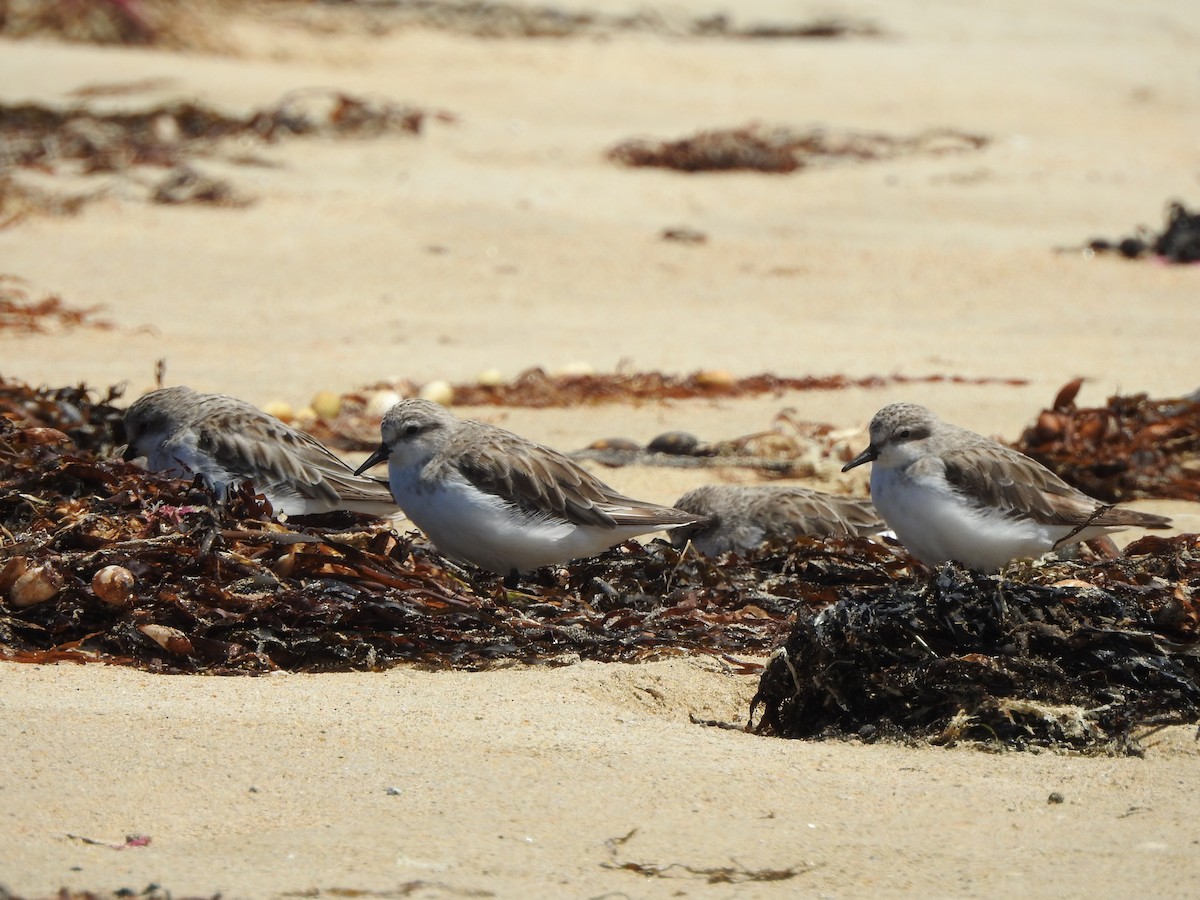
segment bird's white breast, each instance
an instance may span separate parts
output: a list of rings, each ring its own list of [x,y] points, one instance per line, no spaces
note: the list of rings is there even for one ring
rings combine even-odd
[[[522,572],[597,554],[632,536],[645,532],[647,528],[634,526],[613,529],[575,524],[559,518],[531,516],[495,495],[482,491],[450,469],[440,480],[421,479],[419,466],[393,467],[389,467],[389,482],[397,503],[416,526],[422,530],[440,551],[452,557],[504,575],[515,569]]]
[[[871,495],[876,508],[909,551],[924,563],[933,565],[953,559],[981,571],[996,571],[1014,558],[1039,556],[1052,549],[1055,541],[1070,530],[1064,526],[1045,526],[1031,518],[1009,515],[1000,510],[976,504],[953,489],[941,473],[911,477],[905,469],[874,466],[871,479]]]

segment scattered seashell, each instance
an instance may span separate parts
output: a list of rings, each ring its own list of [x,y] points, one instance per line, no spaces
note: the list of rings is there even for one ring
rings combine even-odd
[[[672,431],[660,435],[651,440],[646,448],[648,451],[674,455],[685,456],[694,455],[696,450],[700,443],[699,439],[690,433],[679,431]]]
[[[595,450],[638,451],[642,449],[641,445],[631,439],[620,437],[614,438],[600,439],[591,443],[586,449]]]
[[[177,628],[155,624],[137,626],[139,631],[169,652],[181,655],[192,655],[193,648],[189,638]]]
[[[438,403],[445,406],[454,402],[454,387],[446,380],[436,380],[427,383],[421,388],[418,394],[420,398]]]
[[[503,372],[500,369],[494,368],[481,371],[477,377],[477,383],[482,386],[498,386],[504,384],[506,379]]]
[[[584,361],[575,361],[566,364],[558,368],[551,373],[553,376],[564,377],[575,377],[591,375],[595,374],[595,370],[592,365]]]
[[[374,418],[381,418],[391,407],[400,402],[403,398],[400,393],[392,390],[380,390],[369,395],[365,409],[367,415]]]
[[[13,585],[29,568],[29,562],[26,557],[18,556],[10,559],[0,567],[0,594],[6,596]]]
[[[49,564],[42,564],[30,568],[17,578],[9,590],[9,601],[14,608],[26,608],[53,598],[60,592],[64,584],[64,577]]]
[[[304,407],[297,411],[292,422],[294,426],[302,430],[306,430],[315,425],[319,418],[315,410],[310,407]]]
[[[318,418],[325,420],[334,419],[341,410],[341,398],[336,392],[329,390],[323,390],[316,393],[310,400],[310,407]]]
[[[136,583],[136,578],[130,570],[120,565],[108,565],[97,571],[92,578],[91,585],[94,593],[102,602],[115,607],[124,607],[128,605]]]
[[[733,374],[726,370],[703,370],[695,374],[694,379],[696,385],[703,388],[726,389],[734,387],[737,380]]]
[[[293,421],[295,414],[293,408],[290,404],[284,401],[273,401],[263,406],[263,411],[272,416],[286,423]]]

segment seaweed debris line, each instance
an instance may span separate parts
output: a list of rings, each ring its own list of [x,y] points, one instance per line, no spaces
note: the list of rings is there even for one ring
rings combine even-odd
[[[733,672],[762,677],[751,709],[758,733],[794,737],[892,738],[943,742],[978,740],[1011,748],[1061,747],[1083,752],[1136,753],[1142,728],[1200,720],[1200,538],[1142,538],[1117,559],[1060,561],[1008,570],[1009,578],[982,577],[950,565],[919,573],[910,558],[871,538],[798,538],[711,560],[660,541],[627,544],[565,568],[542,570],[510,591],[497,576],[468,579],[414,538],[342,513],[280,523],[262,497],[244,489],[221,504],[202,485],[147,472],[114,456],[121,411],[116,390],[97,400],[83,387],[39,389],[0,379],[0,659],[21,662],[106,662],[158,672],[246,675],[275,670],[320,671],[378,670],[404,662],[430,668],[482,669],[501,661],[560,666],[580,660],[633,662],[697,653],[720,657]],[[757,661],[782,645],[764,669]]]

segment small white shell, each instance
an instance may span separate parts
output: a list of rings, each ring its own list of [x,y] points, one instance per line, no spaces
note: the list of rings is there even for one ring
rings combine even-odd
[[[365,411],[368,416],[381,418],[391,407],[400,402],[403,398],[398,392],[390,390],[382,390],[372,393],[368,398]]]
[[[64,584],[64,577],[47,563],[31,567],[16,579],[9,591],[9,601],[14,608],[25,608],[51,599],[60,592]]]
[[[268,414],[286,423],[290,422],[294,419],[295,413],[292,405],[284,401],[273,401],[263,406],[263,411]]]
[[[695,376],[695,382],[699,387],[722,388],[731,388],[736,385],[737,379],[733,374],[726,370],[713,369],[697,372]]]
[[[481,386],[489,387],[504,384],[506,379],[502,370],[495,368],[490,368],[482,371],[477,375],[477,383]]]
[[[454,402],[454,387],[446,380],[435,380],[423,385],[419,392],[419,397],[446,406]]]
[[[116,565],[110,565],[102,568],[95,573],[91,581],[92,590],[99,599],[110,606],[119,607],[124,607],[128,605],[137,579],[130,570],[122,566]]]
[[[183,655],[190,655],[193,649],[190,641],[184,633],[178,629],[172,627],[155,624],[140,625],[137,629],[168,652]]]
[[[316,392],[310,401],[310,407],[319,418],[328,420],[337,417],[341,407],[341,397],[335,392],[331,390],[324,390]]]
[[[29,562],[26,557],[18,556],[10,559],[0,566],[0,595],[7,596],[10,589],[13,585],[29,568]]]
[[[574,361],[561,366],[554,370],[551,374],[555,376],[568,377],[585,376],[595,374],[595,369],[591,364],[585,361]]]

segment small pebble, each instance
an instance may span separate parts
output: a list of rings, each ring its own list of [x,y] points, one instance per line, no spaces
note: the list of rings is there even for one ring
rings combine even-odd
[[[595,374],[595,370],[592,365],[584,361],[574,361],[566,364],[553,371],[551,375],[561,377],[574,377],[585,376]]]
[[[368,416],[381,418],[391,407],[400,402],[403,398],[398,392],[390,390],[380,390],[369,395],[365,409]]]
[[[22,556],[17,556],[6,561],[0,568],[0,594],[7,595],[13,584],[29,569],[29,562],[27,558]]]
[[[735,385],[737,380],[733,374],[726,370],[705,370],[697,373],[694,377],[695,382],[699,387],[716,388],[731,388]]]
[[[272,416],[286,423],[291,422],[295,416],[294,408],[288,403],[284,401],[273,401],[263,406],[263,411]]]
[[[94,593],[99,599],[110,606],[121,607],[127,606],[137,580],[130,570],[122,566],[116,565],[110,565],[102,568],[96,572],[92,579],[91,585]]]
[[[316,424],[319,418],[315,410],[310,407],[304,407],[296,411],[292,424],[301,430],[308,430]]]
[[[29,568],[15,580],[9,591],[9,601],[14,608],[26,608],[51,599],[60,592],[64,584],[64,577],[47,563]]]
[[[190,641],[184,633],[178,629],[172,627],[155,624],[139,625],[138,630],[168,652],[183,655],[190,655],[193,649]]]
[[[600,439],[591,443],[586,449],[595,450],[638,451],[642,449],[641,445],[629,438],[617,437],[615,438]]]
[[[500,369],[494,368],[481,371],[477,377],[477,382],[480,386],[491,387],[498,386],[504,384],[506,380],[503,372]]]
[[[337,417],[341,407],[341,398],[336,392],[329,390],[323,390],[316,393],[310,400],[310,407],[319,419],[329,420]]]
[[[51,566],[47,565],[34,565],[16,580],[8,591],[8,602],[18,609],[43,603],[57,595],[62,589],[62,575]]]
[[[422,399],[428,400],[446,406],[452,404],[454,400],[454,387],[446,380],[436,380],[427,383],[421,387],[418,396]]]
[[[646,448],[648,451],[680,456],[689,456],[694,454],[700,442],[698,438],[690,433],[679,431],[673,431],[659,435],[649,442]]]
[[[1052,804],[1062,804],[1065,799],[1063,794],[1057,791],[1054,791],[1049,794],[1047,803]]]

